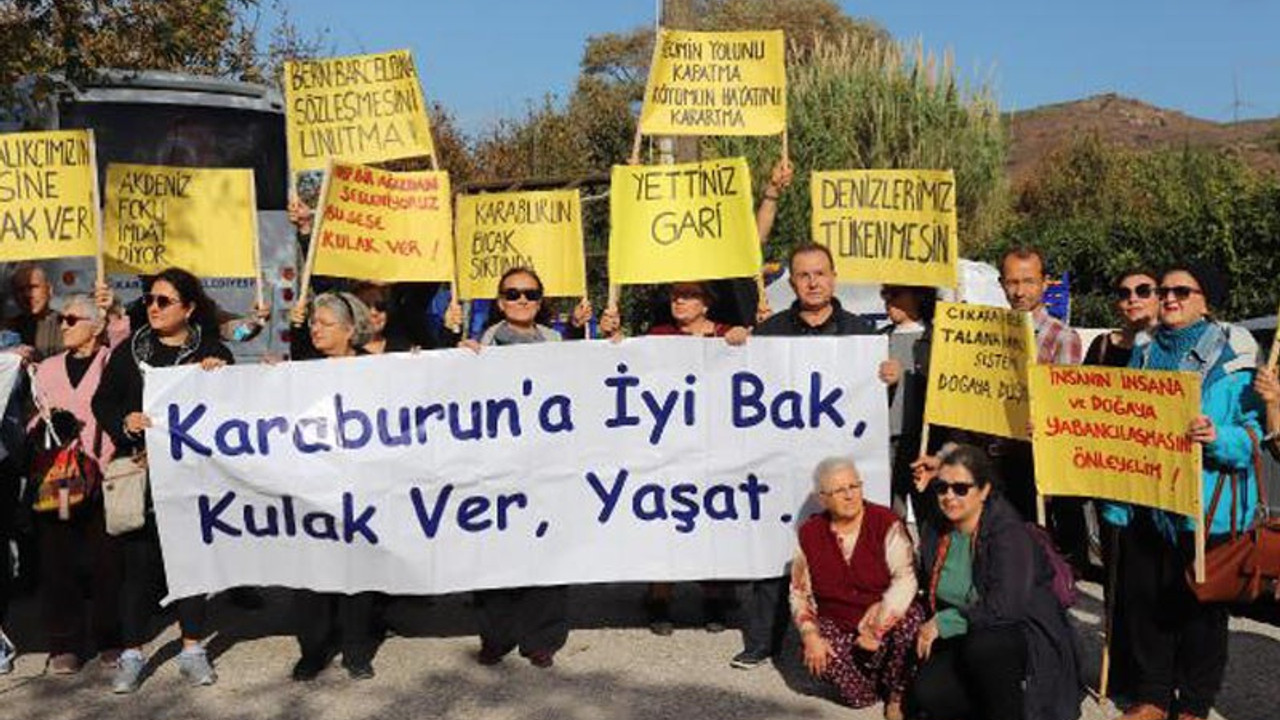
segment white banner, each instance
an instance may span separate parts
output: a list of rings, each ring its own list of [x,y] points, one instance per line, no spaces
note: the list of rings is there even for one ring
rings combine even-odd
[[[195,366],[149,371],[144,406],[155,425],[147,433],[153,496],[172,599],[242,585],[279,585],[327,591],[431,594],[485,588],[573,583],[757,578],[781,575],[795,542],[795,526],[807,516],[813,466],[827,455],[852,455],[861,469],[869,498],[884,503],[889,497],[887,394],[876,373],[888,350],[885,338],[753,338],[744,348],[696,338],[654,338],[487,348],[479,355],[461,350],[201,370]]]

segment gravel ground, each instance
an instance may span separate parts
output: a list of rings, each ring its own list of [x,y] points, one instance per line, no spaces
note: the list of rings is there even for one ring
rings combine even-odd
[[[336,664],[311,684],[290,683],[288,676],[298,650],[288,633],[291,611],[287,593],[268,590],[264,609],[248,612],[216,600],[210,626],[220,630],[208,643],[221,679],[213,688],[190,688],[180,680],[173,657],[178,649],[174,627],[166,627],[152,645],[151,675],[137,694],[117,698],[108,693],[109,672],[95,662],[75,676],[46,676],[35,605],[28,599],[15,606],[11,633],[22,649],[13,674],[0,677],[0,719],[233,718],[281,720],[295,718],[578,718],[589,719],[693,718],[697,720],[783,718],[870,720],[882,717],[879,706],[855,712],[833,702],[823,688],[812,685],[798,661],[793,636],[788,661],[750,671],[730,669],[728,659],[741,648],[737,631],[710,634],[697,627],[679,628],[672,637],[655,637],[644,627],[639,609],[640,585],[605,585],[574,588],[574,630],[551,670],[537,670],[514,654],[494,668],[480,667],[473,661],[478,644],[467,596],[398,600],[387,613],[394,630],[375,658],[376,679],[352,682]],[[1280,667],[1280,631],[1273,625],[1237,617],[1231,624],[1231,663],[1216,717],[1231,720],[1272,720],[1280,715],[1280,690],[1275,685],[1275,668]],[[1073,614],[1085,648],[1087,677],[1097,678],[1101,606],[1097,586],[1085,585],[1086,596]],[[696,620],[696,587],[687,585],[677,588],[676,619]],[[1099,720],[1119,715],[1114,707],[1085,699],[1081,718]]]

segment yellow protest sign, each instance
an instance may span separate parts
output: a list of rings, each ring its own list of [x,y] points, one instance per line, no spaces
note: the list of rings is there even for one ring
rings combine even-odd
[[[936,306],[925,413],[925,423],[943,425],[1016,439],[1028,439],[1027,428],[1030,415],[1027,382],[1027,366],[1034,362],[1034,334],[1028,313],[986,306],[941,302]]]
[[[288,62],[284,63],[283,82],[286,105],[286,129],[291,173],[325,169],[329,158],[365,163],[421,156],[435,156],[422,90],[410,51],[401,50],[386,53]]]
[[[661,29],[656,40],[640,118],[640,132],[652,135],[776,135],[786,130],[786,107],[785,41],[783,31],[727,32],[695,32]]]
[[[245,169],[209,169],[113,164],[107,168],[104,237],[108,272],[116,274],[153,274],[175,265],[203,277],[255,277],[255,250],[257,221],[253,170]]]
[[[399,173],[358,165],[334,163],[326,178],[326,188],[313,234],[314,274],[383,282],[418,281],[452,281],[454,274],[454,261],[449,176],[444,172],[428,171]]]
[[[547,295],[554,297],[582,297],[586,295],[585,264],[580,194],[577,189],[560,191],[522,192],[463,195],[457,198],[456,244],[459,272],[457,287],[460,300],[491,299],[496,295],[499,280],[506,271],[515,267],[532,268],[538,273]]]
[[[65,257],[92,256],[97,254],[98,222],[97,179],[94,163],[92,130],[51,131],[0,134],[0,261],[7,262]]]
[[[609,282],[615,284],[637,284],[703,280],[755,276],[761,268],[761,254],[753,208],[748,165],[743,157],[696,163],[656,166],[613,166],[610,197]]]
[[[837,273],[842,281],[942,287],[955,287],[958,279],[958,250],[955,183],[953,171],[907,170],[848,170],[812,173],[811,187],[812,235],[814,241],[829,248],[835,260]]]
[[[1200,415],[1200,376],[1190,372],[1164,372],[1118,368],[1037,365],[1031,368],[1031,402],[1035,431],[1033,442],[1035,465],[1053,470],[1037,474],[1037,484],[1042,494],[1093,497],[1157,508],[1192,517],[1201,517],[1200,446],[1189,439],[1186,432],[1192,421]]]

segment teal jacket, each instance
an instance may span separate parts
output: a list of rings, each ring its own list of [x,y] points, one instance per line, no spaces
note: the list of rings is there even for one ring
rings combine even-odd
[[[1216,429],[1217,440],[1204,446],[1201,488],[1204,512],[1208,512],[1218,478],[1224,473],[1244,473],[1248,483],[1237,489],[1240,505],[1236,526],[1242,529],[1248,527],[1256,513],[1258,502],[1253,456],[1257,450],[1248,431],[1261,438],[1259,416],[1263,409],[1260,399],[1252,389],[1258,349],[1256,342],[1246,330],[1223,323],[1212,323],[1193,350],[1182,359],[1178,370],[1197,372],[1202,376],[1201,411],[1211,419]],[[1207,531],[1211,535],[1228,533],[1231,528],[1231,493],[1227,484]],[[1190,531],[1194,529],[1193,519],[1152,509],[1157,526],[1172,538],[1177,531]],[[1132,520],[1134,508],[1125,504],[1103,503],[1103,519],[1113,525],[1126,526]],[[1151,338],[1139,336],[1129,367],[1142,369],[1147,366],[1151,348]]]

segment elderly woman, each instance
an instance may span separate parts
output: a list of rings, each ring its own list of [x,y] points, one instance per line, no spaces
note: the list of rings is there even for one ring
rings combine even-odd
[[[898,516],[891,510],[863,499],[863,482],[853,462],[846,458],[827,458],[814,470],[815,492],[824,512],[812,515],[799,529],[799,545],[791,566],[790,602],[793,618],[802,638],[805,664],[812,674],[835,685],[844,701],[856,709],[883,702],[887,720],[902,720],[902,697],[914,671],[913,642],[923,620],[923,608],[913,601],[917,588],[911,540]]]
[[[147,309],[147,323],[133,332],[132,336],[113,351],[92,401],[93,416],[115,445],[117,454],[140,455],[145,452],[144,432],[153,422],[142,410],[143,379],[140,366],[163,367],[197,363],[209,370],[234,362],[231,353],[214,335],[202,329],[213,326],[214,305],[202,289],[199,279],[185,270],[171,267],[154,276],[144,286],[143,300]],[[142,650],[148,636],[151,615],[167,585],[154,515],[148,511],[144,527],[119,536],[123,557],[122,625],[124,650],[111,686],[115,693],[131,693],[138,688],[146,660]],[[182,639],[182,650],[178,658],[181,674],[193,685],[211,685],[218,679],[201,645],[206,617],[206,598],[198,596],[175,601]]]
[[[536,667],[547,668],[554,664],[554,654],[568,641],[567,586],[539,586],[478,591],[474,596],[479,622],[481,648],[477,659],[481,665],[496,665],[515,648]],[[487,329],[478,341],[464,339],[459,345],[480,353],[483,346],[499,346],[561,341],[561,335],[543,323],[548,314],[544,306],[543,284],[533,269],[513,268],[504,273],[498,284],[497,307],[502,319]],[[583,327],[590,318],[590,306],[584,300],[575,311],[573,325]]]
[[[1212,511],[1206,520],[1209,546],[1225,540],[1233,525],[1247,527],[1257,508],[1257,483],[1252,462],[1258,430],[1259,399],[1252,389],[1257,346],[1248,332],[1213,320],[1210,313],[1226,301],[1226,281],[1208,265],[1180,265],[1163,272],[1156,293],[1160,303],[1158,327],[1135,346],[1129,367],[1196,372],[1202,377],[1200,404],[1202,414],[1188,428],[1189,437],[1203,446],[1203,467],[1200,482],[1204,506]],[[1120,573],[1124,579],[1116,600],[1129,632],[1137,704],[1124,717],[1130,720],[1165,719],[1176,701],[1179,719],[1207,718],[1221,685],[1227,661],[1229,608],[1223,603],[1200,603],[1187,585],[1185,573],[1193,554],[1192,520],[1161,511],[1108,504],[1102,513],[1108,523],[1126,527],[1120,550]],[[1222,495],[1237,498],[1211,508],[1216,486],[1225,481],[1234,482],[1236,491]]]
[[[668,291],[672,322],[654,325],[647,331],[650,336],[723,337],[737,328],[709,319],[708,313],[716,298],[709,284],[704,282],[678,282],[670,285]],[[674,585],[670,583],[651,583],[648,587],[644,604],[650,629],[655,635],[668,636],[675,631],[670,609]],[[731,583],[706,581],[702,583],[704,626],[708,632],[720,632],[726,629],[727,606],[733,587]],[[601,334],[620,340],[620,317],[616,310],[610,309],[603,314],[600,324]]]
[[[370,592],[351,594],[325,593],[299,589],[295,592],[296,634],[302,654],[292,670],[293,681],[309,681],[315,679],[328,665],[337,650],[343,655],[342,664],[352,679],[363,680],[375,677],[371,662],[379,641],[377,614],[380,595]],[[303,340],[302,333],[294,331],[291,355],[294,360],[351,357],[370,354],[364,348],[374,332],[369,308],[355,295],[348,293],[322,293],[315,298],[309,324],[308,343]]]
[[[1064,608],[1053,591],[1054,570],[1047,555],[1013,507],[998,490],[991,465],[984,452],[963,444],[944,456],[930,487],[944,520],[935,543],[921,545],[922,566],[930,580],[926,591],[931,617],[920,629],[916,650],[923,662],[908,697],[911,712],[931,719],[1009,720],[1070,720],[1078,717],[1081,695],[1075,644]]]
[[[40,580],[41,602],[49,646],[49,670],[56,675],[77,672],[81,665],[80,653],[85,649],[85,588],[81,587],[79,559],[87,560],[91,577],[91,611],[94,646],[106,664],[114,665],[121,651],[119,594],[121,585],[121,562],[118,541],[106,533],[101,489],[95,487],[80,505],[36,514],[40,547]],[[91,406],[111,353],[105,345],[107,316],[88,295],[73,295],[65,301],[59,314],[64,351],[41,362],[34,377],[33,395],[41,412],[31,420],[33,427],[40,422],[50,423],[64,442],[78,435],[80,446],[89,461],[103,468],[115,452],[114,443],[95,421]]]

